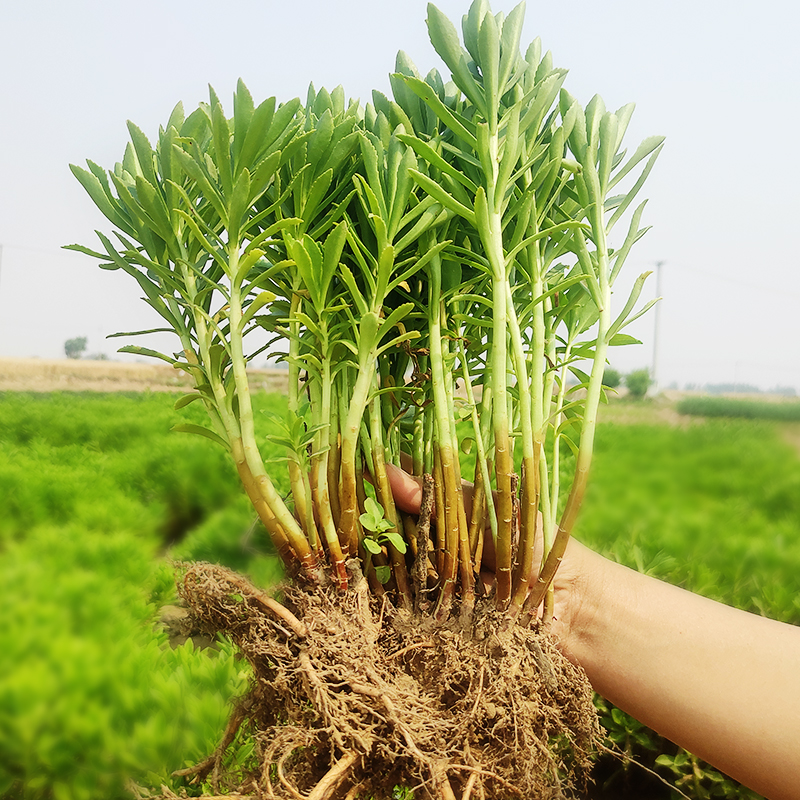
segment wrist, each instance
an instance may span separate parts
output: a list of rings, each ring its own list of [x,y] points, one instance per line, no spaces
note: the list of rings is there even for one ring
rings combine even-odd
[[[598,651],[596,644],[598,628],[602,625],[602,614],[611,601],[610,592],[614,582],[610,572],[622,568],[571,538],[563,560],[554,582],[554,616],[552,628],[562,650],[568,658],[586,669],[593,657],[597,657]]]

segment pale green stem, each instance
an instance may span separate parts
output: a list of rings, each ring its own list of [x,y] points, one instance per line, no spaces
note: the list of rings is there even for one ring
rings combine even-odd
[[[493,405],[493,419],[495,442],[495,466],[498,519],[498,533],[496,545],[497,565],[496,579],[497,591],[496,597],[498,608],[505,609],[511,597],[512,541],[513,512],[512,485],[513,462],[510,445],[507,382],[506,372],[508,359],[506,341],[506,334],[508,323],[505,260],[502,243],[502,221],[500,213],[489,211],[489,230],[482,234],[487,257],[492,268],[493,325],[492,334],[491,371],[492,390],[495,401]]]
[[[459,514],[459,504],[463,512],[463,499],[455,465],[456,458],[452,439],[451,420],[454,414],[452,403],[448,396],[447,385],[451,379],[445,365],[443,342],[441,287],[441,260],[438,255],[432,259],[429,270],[429,312],[431,385],[433,390],[436,448],[439,456],[444,484],[443,490],[445,529],[445,548],[440,592],[435,613],[436,618],[441,620],[447,617],[455,591],[455,583],[458,572],[460,549],[460,522],[467,517]],[[467,587],[463,587],[463,597],[467,596]]]
[[[538,422],[541,429],[540,419],[532,417],[532,403],[524,348],[519,324],[513,304],[511,289],[507,283],[506,296],[508,307],[508,327],[517,382],[520,414],[520,427],[525,483],[522,493],[521,522],[521,539],[519,549],[519,567],[516,573],[511,608],[512,616],[519,612],[528,592],[529,577],[532,572],[538,502],[538,483],[537,454],[541,459],[541,453],[535,452],[540,443],[534,441],[534,426]],[[535,411],[541,416],[541,392],[542,388],[541,369],[537,369],[537,356],[543,360],[543,342],[534,342],[534,389],[539,394],[534,396]]]
[[[374,348],[370,353],[370,357],[360,363],[355,383],[353,387],[345,422],[342,427],[341,457],[340,518],[338,537],[353,557],[358,551],[358,544],[360,536],[359,510],[357,496],[357,466],[356,461],[364,411],[367,406],[374,368],[375,354]]]
[[[385,449],[383,434],[382,397],[376,393],[371,400],[369,409],[372,456],[372,477],[375,483],[377,497],[384,510],[385,516],[395,533],[402,536],[402,530],[386,472]],[[410,611],[413,606],[413,600],[404,558],[391,542],[386,543],[392,570],[403,607]],[[373,373],[373,389],[377,389],[377,373]]]
[[[526,604],[526,609],[535,610],[542,601],[561,562],[584,496],[593,452],[594,436],[600,399],[603,390],[602,383],[608,347],[608,333],[611,323],[609,272],[609,261],[604,229],[601,225],[593,230],[595,242],[601,303],[595,352],[584,409],[584,415],[573,483],[550,551]]]
[[[314,551],[320,548],[320,544],[315,522],[311,487],[308,474],[298,453],[288,449],[288,468],[296,514],[300,521],[305,535]],[[288,394],[287,403],[290,414],[296,417],[299,413],[300,405],[300,370],[299,366],[300,348],[300,324],[295,317],[301,307],[301,297],[294,287],[290,309],[289,359]]]
[[[332,566],[340,588],[344,589],[347,585],[347,578],[342,551],[331,506],[331,497],[328,471],[329,467],[330,439],[329,429],[331,424],[331,380],[330,369],[331,361],[324,342],[321,350],[322,374],[315,377],[312,383],[312,408],[314,412],[314,424],[318,426],[313,439],[311,462],[311,476],[315,510],[329,551]]]
[[[486,449],[483,438],[479,416],[471,382],[471,378],[462,341],[458,340],[459,354],[467,399],[471,409],[471,418],[475,440],[477,460],[487,494],[491,488],[491,478],[489,472]],[[498,526],[496,513],[493,502],[486,502],[490,528],[494,542],[496,542]]]
[[[240,282],[232,279],[229,313],[231,358],[235,385],[239,402],[239,411],[238,415],[245,459],[255,481],[265,500],[277,518],[298,558],[309,574],[315,574],[317,568],[316,557],[297,521],[287,507],[266,473],[256,439],[252,406],[246,369],[246,361],[243,349],[243,317]],[[236,276],[239,256],[238,247],[231,246],[228,253],[230,274]]]

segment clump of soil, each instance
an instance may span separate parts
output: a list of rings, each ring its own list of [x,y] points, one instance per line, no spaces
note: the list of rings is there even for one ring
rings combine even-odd
[[[186,565],[178,589],[191,610],[207,629],[228,634],[253,667],[254,679],[249,693],[238,703],[218,750],[204,762],[181,773],[193,782],[209,779],[214,790],[274,799],[389,798],[397,785],[415,790],[414,796],[448,800],[477,798],[563,798],[577,796],[587,780],[591,755],[600,735],[587,677],[558,651],[547,631],[508,624],[490,606],[478,606],[468,626],[456,618],[443,625],[406,615],[371,595],[355,561],[350,563],[353,589],[343,592],[284,587],[280,604],[232,571],[208,564]],[[245,773],[226,770],[225,752],[242,726],[249,727],[256,741],[256,756]]]

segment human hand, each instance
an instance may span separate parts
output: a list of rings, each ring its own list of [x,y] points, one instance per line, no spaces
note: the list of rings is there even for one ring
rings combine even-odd
[[[554,600],[553,619],[550,627],[566,655],[570,657],[570,645],[580,631],[580,619],[588,577],[592,575],[592,569],[588,562],[601,557],[571,538],[553,582]],[[394,465],[387,465],[387,475],[397,507],[409,514],[418,514],[422,497],[422,481]],[[485,585],[490,586],[494,583],[495,557],[492,536],[486,535],[481,570],[481,577]],[[467,504],[471,503],[472,485],[464,483],[464,497]],[[541,562],[541,536],[537,536],[537,551],[534,558],[534,565]],[[535,574],[531,579],[532,585],[535,578]]]

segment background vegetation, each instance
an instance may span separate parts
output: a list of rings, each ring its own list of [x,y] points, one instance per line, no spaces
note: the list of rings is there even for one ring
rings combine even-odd
[[[191,642],[172,651],[158,621],[160,607],[174,599],[171,558],[199,558],[229,564],[266,586],[276,579],[277,567],[222,450],[205,440],[169,432],[171,425],[203,413],[192,405],[175,413],[171,395],[30,394],[2,393],[0,397],[0,589],[3,617],[0,639],[0,799],[130,798],[129,784],[179,786],[169,773],[210,752],[227,720],[228,704],[244,687],[248,674],[225,643],[210,651],[195,650]],[[622,424],[628,406],[617,401],[601,416],[590,488],[576,534],[581,540],[622,563],[722,601],[800,625],[800,458],[792,440],[797,426],[780,422],[681,416],[679,425],[662,424],[636,404],[635,424]],[[615,709],[600,703],[610,741],[694,798],[752,796]],[[598,768],[598,797],[677,797],[638,768],[604,757]],[[286,399],[257,395],[257,414],[282,413]],[[276,470],[280,492],[289,489],[280,466]],[[278,456],[262,441],[268,464]],[[236,758],[246,759],[250,750],[244,741]]]
[[[678,404],[677,409],[681,414],[715,417],[741,418],[788,421],[800,421],[800,402],[794,401],[771,402],[763,400],[722,397],[694,396],[682,399]]]

